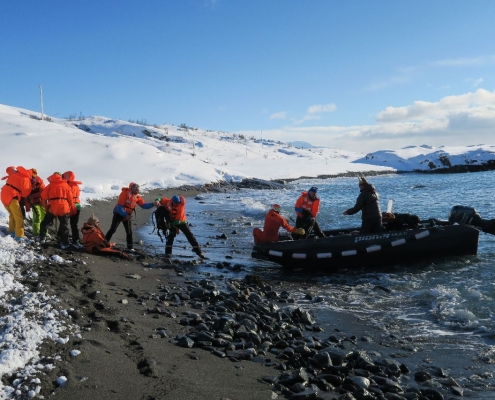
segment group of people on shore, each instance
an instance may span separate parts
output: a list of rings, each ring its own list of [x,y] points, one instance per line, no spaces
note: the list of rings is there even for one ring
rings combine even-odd
[[[123,224],[126,234],[127,252],[134,252],[131,219],[137,205],[146,210],[154,207],[161,208],[166,221],[167,237],[165,256],[171,257],[174,240],[177,234],[182,231],[199,257],[205,258],[197,241],[189,227],[185,210],[186,198],[176,195],[171,198],[158,198],[154,201],[146,203],[140,195],[140,185],[131,181],[128,187],[123,187],[114,208],[111,226],[105,235],[99,225],[99,220],[94,214],[81,227],[82,238],[81,242],[78,225],[81,208],[79,184],[83,183],[76,180],[74,172],[68,171],[63,173],[56,172],[47,178],[48,182],[46,186],[42,178],[38,176],[36,168],[27,169],[21,166],[15,167],[11,166],[6,169],[7,175],[1,179],[7,182],[1,187],[1,200],[9,215],[8,234],[20,243],[25,240],[24,222],[26,211],[32,210],[32,232],[34,240],[42,244],[46,242],[48,228],[56,219],[59,223],[57,234],[61,249],[84,247],[89,253],[126,256],[110,242],[119,225]]]
[[[83,239],[81,243],[78,225],[81,208],[79,185],[83,182],[77,181],[73,171],[55,172],[47,178],[48,182],[47,186],[34,168],[28,169],[21,166],[15,167],[11,166],[6,169],[7,175],[1,179],[7,181],[1,189],[1,200],[9,215],[8,233],[17,241],[24,241],[24,227],[25,211],[32,210],[32,232],[35,240],[45,244],[48,227],[57,219],[59,223],[57,234],[61,250],[70,247],[80,248],[84,246],[88,252],[113,255],[121,253],[110,241],[118,227],[122,222],[126,235],[127,252],[134,252],[131,218],[136,206],[146,209],[160,208],[167,237],[165,248],[165,257],[171,257],[174,240],[178,232],[183,232],[196,254],[201,258],[205,258],[200,247],[189,226],[185,210],[186,200],[184,196],[175,195],[171,198],[158,198],[151,202],[146,203],[140,195],[140,186],[133,182],[122,189],[113,211],[111,226],[105,235],[101,231],[98,218],[92,215],[81,229]],[[265,217],[263,230],[254,227],[253,234],[255,244],[278,241],[280,227],[290,232],[294,241],[306,238],[312,233],[319,238],[326,238],[316,219],[320,208],[320,200],[317,187],[311,187],[308,191],[302,192],[296,201],[294,208],[296,215],[295,226],[291,226],[286,219],[280,215],[281,207],[277,204],[273,204]],[[379,204],[379,196],[374,186],[368,183],[364,177],[358,177],[360,193],[354,206],[343,212],[343,215],[352,215],[362,211],[362,225],[359,233],[371,233],[383,231],[381,208]]]
[[[321,238],[326,238],[325,234],[321,229],[316,219],[320,208],[320,199],[317,194],[318,187],[311,187],[308,191],[302,192],[295,204],[296,221],[294,227],[289,224],[286,218],[280,215],[281,207],[277,204],[273,204],[265,217],[263,230],[254,227],[253,234],[255,244],[271,242],[275,242],[279,240],[279,229],[282,228],[291,233],[292,239],[297,240],[306,238],[313,232],[316,237]],[[379,196],[374,186],[368,182],[364,177],[358,175],[358,182],[360,193],[354,206],[343,212],[343,215],[353,215],[360,211],[362,212],[362,224],[360,229],[360,233],[373,233],[383,231],[382,219],[382,215],[379,202]]]
[[[71,170],[63,173],[56,172],[47,178],[48,184],[46,185],[42,178],[38,176],[36,168],[27,169],[21,166],[15,167],[11,166],[6,169],[7,175],[1,179],[7,181],[1,189],[1,200],[9,215],[9,222],[8,233],[17,241],[21,242],[25,240],[24,221],[26,211],[32,210],[32,232],[34,239],[41,243],[45,242],[48,228],[56,218],[59,223],[58,234],[62,249],[68,248],[70,233],[72,241],[71,245],[75,247],[81,247],[78,225],[81,206],[79,197],[81,192],[79,186],[82,182],[76,180],[75,175]]]

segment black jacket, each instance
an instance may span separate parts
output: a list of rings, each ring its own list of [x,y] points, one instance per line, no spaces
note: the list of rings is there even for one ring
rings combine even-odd
[[[362,220],[376,220],[381,219],[382,215],[379,203],[379,196],[375,189],[373,185],[368,184],[361,190],[356,202],[355,206],[347,210],[347,214],[350,215],[356,214],[358,211],[362,210]]]

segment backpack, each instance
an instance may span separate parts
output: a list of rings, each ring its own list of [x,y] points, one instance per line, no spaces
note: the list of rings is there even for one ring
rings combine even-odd
[[[158,235],[163,243],[163,239],[161,233],[162,232],[166,238],[169,234],[170,220],[170,214],[166,207],[160,206],[152,213],[154,221],[153,223],[154,225],[154,232],[156,229]]]

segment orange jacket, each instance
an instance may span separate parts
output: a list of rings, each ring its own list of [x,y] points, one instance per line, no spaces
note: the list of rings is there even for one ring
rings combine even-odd
[[[182,195],[178,197],[180,198],[180,203],[174,206],[172,200],[168,198],[162,198],[159,203],[166,208],[169,212],[172,223],[174,225],[187,222],[185,206],[186,202],[186,198]]]
[[[300,197],[298,199],[295,204],[295,209],[297,217],[303,217],[303,210],[308,210],[311,214],[315,219],[319,211],[320,203],[320,199],[316,195],[313,200],[309,197],[308,192],[302,192]]]
[[[20,201],[24,197],[28,197],[31,192],[32,185],[31,184],[32,171],[28,170],[21,166],[19,166],[16,168],[9,166],[6,171],[8,175],[1,179],[6,181],[5,185],[1,188],[1,200],[4,205],[8,206],[14,198]]]
[[[43,179],[38,176],[33,176],[31,181],[32,185],[32,189],[30,194],[27,199],[29,203],[33,205],[37,204],[41,204],[41,193],[45,186]]]
[[[281,226],[290,233],[294,232],[295,228],[290,225],[285,218],[278,213],[273,210],[269,210],[265,217],[264,225],[262,233],[255,235],[255,243],[268,242],[275,242],[279,240],[279,230]]]
[[[121,194],[120,194],[116,205],[114,211],[124,216],[123,214],[131,215],[137,205],[141,206],[145,205],[144,199],[138,194],[133,194],[131,190],[131,186],[135,183],[130,183],[129,187],[123,188]],[[151,205],[147,208],[152,208],[152,203],[148,203]]]
[[[99,227],[85,222],[81,230],[83,237],[82,241],[85,248],[88,253],[96,253],[103,248],[107,248],[111,247],[111,243],[106,240],[105,236]]]
[[[49,212],[55,216],[63,216],[70,213],[71,210],[74,206],[72,191],[66,181],[62,179],[61,175],[55,173],[48,177],[49,184],[44,188],[41,194],[41,203],[47,212]]]
[[[75,174],[71,171],[67,171],[62,174],[62,178],[67,181],[68,184],[73,194],[73,204],[74,202],[73,208],[72,208],[70,213],[71,215],[75,215],[77,211],[76,206],[76,204],[80,204],[80,191],[79,184],[83,183],[80,181],[75,181]]]
[[[83,244],[87,252],[93,254],[104,255],[117,256],[123,259],[130,259],[129,255],[120,250],[116,249],[113,244],[109,243],[106,239],[103,233],[99,227],[92,224],[84,223],[83,227],[81,231],[83,235]]]

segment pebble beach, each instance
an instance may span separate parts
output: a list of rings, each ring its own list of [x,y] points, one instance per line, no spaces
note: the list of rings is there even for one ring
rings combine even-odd
[[[52,359],[54,368],[40,376],[43,398],[74,399],[130,399],[147,400],[170,399],[372,399],[444,399],[464,397],[476,399],[489,399],[495,397],[494,360],[491,349],[467,350],[462,347],[462,338],[456,337],[436,341],[390,335],[365,321],[338,311],[324,325],[304,308],[304,303],[295,298],[283,280],[267,282],[253,275],[239,273],[236,279],[198,274],[193,267],[201,260],[180,261],[141,253],[137,244],[138,253],[130,261],[91,255],[79,250],[61,252],[56,246],[48,245],[39,250],[47,256],[58,254],[72,262],[65,264],[41,263],[37,268],[45,290],[58,296],[62,307],[67,308],[76,329],[67,344],[45,342],[41,350],[45,361]],[[82,209],[80,224],[94,213],[99,219],[104,232],[110,226],[114,201],[98,201]],[[151,210],[138,210],[134,220],[136,228],[149,222]],[[167,189],[142,194],[147,202],[160,195],[171,197],[177,190]],[[182,195],[193,197],[205,188],[182,188]],[[111,241],[125,243],[124,229],[120,226]],[[141,239],[135,234],[135,243]]]

